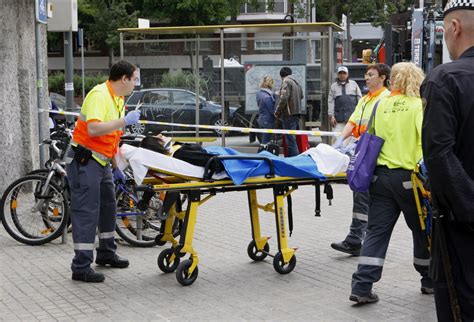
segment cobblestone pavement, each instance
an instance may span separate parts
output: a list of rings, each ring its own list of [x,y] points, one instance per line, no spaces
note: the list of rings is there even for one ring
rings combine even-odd
[[[289,245],[298,247],[296,268],[289,275],[280,275],[274,271],[271,258],[255,263],[248,258],[246,251],[251,235],[246,192],[221,193],[200,207],[194,242],[200,257],[198,280],[191,286],[185,288],[178,284],[174,274],[161,274],[156,263],[157,256],[164,247],[135,248],[119,244],[119,253],[129,259],[132,265],[126,269],[97,268],[106,274],[106,282],[99,284],[90,284],[72,281],[69,266],[73,254],[71,236],[67,244],[61,244],[59,240],[43,246],[32,247],[16,243],[1,227],[0,232],[0,321],[73,320],[127,320],[132,321],[151,320],[290,320],[341,321],[436,321],[433,295],[420,294],[419,277],[412,265],[412,246],[411,235],[402,218],[398,222],[391,241],[381,281],[376,284],[374,289],[380,296],[380,303],[363,306],[354,305],[349,300],[351,276],[357,266],[357,258],[346,256],[331,249],[329,243],[342,240],[347,232],[351,218],[351,193],[346,185],[335,185],[333,205],[323,202],[322,217],[314,217],[314,191],[312,187],[301,187],[293,194],[294,230]],[[270,242],[271,251],[276,249],[274,215],[262,214],[262,233],[274,237]],[[260,204],[273,201],[271,191],[258,191]]]

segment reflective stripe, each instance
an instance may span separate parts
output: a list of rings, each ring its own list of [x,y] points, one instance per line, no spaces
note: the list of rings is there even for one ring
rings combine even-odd
[[[353,218],[356,219],[366,222],[368,221],[368,216],[369,215],[360,213],[354,212],[353,213]]]
[[[359,260],[358,264],[361,265],[382,266],[380,267],[382,267],[384,263],[384,259],[383,258],[379,258],[362,256],[358,258],[360,259]]]
[[[115,232],[113,231],[111,232],[103,232],[99,234],[99,239],[101,239],[114,238],[115,234]]]
[[[104,155],[90,149],[88,149],[89,148],[82,146],[92,152],[92,155],[101,160],[108,163],[109,161],[110,163],[112,159],[107,157]],[[78,143],[73,140],[71,140],[71,143],[72,145],[78,147],[76,146],[80,144]]]
[[[414,263],[415,265],[424,266],[429,266],[430,264],[431,259],[422,259],[414,257]]]
[[[86,115],[81,112],[79,115],[79,119],[85,122],[86,122],[87,118],[86,120]]]
[[[409,189],[413,189],[413,185],[412,181],[404,181],[406,182],[402,182],[403,187],[408,190]]]
[[[95,244],[93,243],[74,243],[74,249],[77,250],[94,250]]]

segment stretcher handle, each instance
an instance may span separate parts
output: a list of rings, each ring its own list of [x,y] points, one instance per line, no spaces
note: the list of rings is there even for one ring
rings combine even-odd
[[[223,160],[262,160],[266,161],[269,165],[269,173],[264,176],[267,178],[271,178],[275,177],[274,165],[271,159],[267,157],[261,156],[254,156],[234,155],[217,155],[210,158],[207,162],[205,166],[204,174],[203,179],[205,181],[212,181],[212,177],[213,173],[209,170],[212,163],[217,162]]]

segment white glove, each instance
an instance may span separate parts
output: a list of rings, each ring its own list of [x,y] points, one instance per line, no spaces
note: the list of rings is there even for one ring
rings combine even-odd
[[[140,118],[140,110],[134,110],[130,112],[124,117],[124,121],[126,126],[138,123],[138,122]]]
[[[344,146],[343,145],[344,140],[342,136],[339,136],[336,141],[332,146],[332,147],[336,149],[340,149]]]

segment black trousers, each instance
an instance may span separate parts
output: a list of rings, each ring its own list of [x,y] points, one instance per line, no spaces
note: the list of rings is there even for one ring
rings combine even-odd
[[[449,254],[455,288],[461,312],[462,321],[474,321],[474,224],[458,223],[457,222],[434,219],[433,226],[432,264],[433,280],[438,321],[454,321],[453,317],[446,279],[446,275],[441,255],[440,245],[439,241],[436,237],[440,229],[444,229],[447,250]]]

